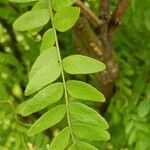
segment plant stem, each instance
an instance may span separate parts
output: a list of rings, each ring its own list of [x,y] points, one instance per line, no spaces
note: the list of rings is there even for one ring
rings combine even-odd
[[[49,8],[50,14],[52,25],[54,31],[55,39],[56,46],[58,59],[60,64],[61,74],[64,88],[65,98],[66,105],[67,117],[68,125],[70,129],[71,134],[73,142],[75,141],[75,139],[72,131],[70,118],[69,109],[69,102],[67,90],[65,77],[62,63],[61,55],[59,45],[56,31],[53,21],[53,13],[51,4],[51,0],[49,0]]]
[[[103,20],[100,19],[87,7],[79,0],[77,0],[76,3],[77,6],[80,7],[81,11],[85,14],[85,17],[86,15],[88,19],[89,18],[93,20],[98,26],[101,26],[103,24]]]

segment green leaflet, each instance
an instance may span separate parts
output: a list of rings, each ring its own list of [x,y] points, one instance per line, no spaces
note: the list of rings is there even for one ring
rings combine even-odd
[[[54,43],[55,43],[55,39],[54,30],[52,29],[50,29],[46,31],[43,36],[42,41],[41,48],[41,52],[43,52],[43,51],[53,47]]]
[[[102,71],[107,68],[106,67],[102,62],[101,62],[97,60],[86,56],[78,55],[72,55],[68,57],[66,57],[63,61],[63,67],[66,72],[70,74],[86,74],[95,73],[101,71]]]
[[[80,11],[80,9],[76,7],[66,7],[57,12],[56,13],[53,19],[54,24],[56,29],[61,32],[64,32],[68,30],[74,26],[79,17]]]
[[[70,148],[70,150],[99,150],[97,148],[85,142],[78,141],[74,143]]]
[[[49,0],[40,0],[33,6],[32,11],[34,11],[40,9],[49,9]]]
[[[18,3],[26,3],[30,2],[39,1],[37,0],[9,0],[7,1]]]
[[[26,101],[18,107],[18,109],[22,115],[23,116],[27,116],[33,113],[41,110],[45,108],[51,104],[55,102],[56,102],[61,99],[62,96],[64,91],[63,90],[63,84],[61,83],[56,83],[52,84],[46,87],[39,92],[32,98],[27,101]],[[27,104],[24,104],[25,103]]]
[[[29,82],[25,91],[25,95],[29,95],[39,90],[45,86],[56,80],[60,75],[60,67],[58,61],[56,47],[49,49],[40,54],[40,55],[37,59],[32,67],[32,68],[29,74]]]
[[[101,93],[96,89],[90,85],[84,82],[75,80],[69,80],[71,81],[67,81],[66,84],[68,93],[73,97],[79,99],[83,100],[92,101],[104,102],[105,100],[105,98],[102,93]]]
[[[31,30],[35,29],[44,25],[47,24],[50,18],[49,12],[48,9],[37,9],[39,10],[29,11],[25,13],[16,20],[13,25],[14,29],[19,30],[17,31],[22,31]]]
[[[52,0],[52,6],[54,10],[58,11],[65,7],[70,6],[78,0]]]
[[[75,123],[79,122],[93,125],[99,127],[99,128],[108,129],[108,124],[102,116],[97,112],[93,109],[83,104],[77,102],[73,102],[69,104],[69,110],[71,118],[71,122],[74,123]]]
[[[96,126],[82,123],[76,123],[72,125],[72,129],[74,134],[79,138],[92,141],[105,141],[109,140],[110,136],[108,132],[103,129]]]
[[[69,142],[70,136],[70,131],[69,127],[64,128],[56,137],[55,137],[50,146],[49,150],[64,150],[67,146]]]
[[[145,101],[141,101],[139,105],[137,111],[138,109],[138,114],[141,118],[144,117],[149,113],[150,109],[150,101],[148,100],[143,100]]]
[[[53,108],[48,111],[37,120],[31,127],[28,132],[28,135],[31,136],[35,134],[39,133],[51,127],[61,121],[65,115],[66,111],[65,105],[59,105]]]

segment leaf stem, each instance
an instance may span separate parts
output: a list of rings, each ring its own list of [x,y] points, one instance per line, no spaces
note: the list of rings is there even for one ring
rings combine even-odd
[[[69,109],[69,103],[67,90],[65,77],[63,68],[61,56],[60,51],[58,40],[56,31],[53,21],[53,13],[52,9],[51,0],[49,0],[49,8],[50,14],[52,25],[54,31],[55,39],[56,46],[58,59],[60,64],[61,74],[64,88],[65,98],[66,105],[67,117],[68,126],[69,126],[73,142],[75,142],[75,139],[72,131],[70,118]]]

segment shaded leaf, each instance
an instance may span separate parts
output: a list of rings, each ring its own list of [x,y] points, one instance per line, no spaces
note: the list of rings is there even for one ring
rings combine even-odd
[[[21,103],[20,108],[17,108],[22,112],[20,113],[24,116],[27,116],[33,113],[41,110],[45,108],[51,104],[58,101],[59,100],[60,100],[63,94],[63,84],[61,83],[53,83],[55,84],[51,84],[43,89],[39,92],[32,98],[27,101],[29,102],[25,101],[22,105]],[[25,103],[27,104],[24,104]]]
[[[66,7],[62,9],[55,14],[53,22],[54,22],[54,25],[57,30],[61,32],[64,32],[68,30],[74,26],[79,17],[80,11],[80,9],[76,7]]]
[[[40,9],[33,11],[29,11],[25,13],[16,20],[13,25],[14,29],[19,30],[17,31],[21,31],[32,30],[45,25],[49,21],[50,17],[48,9]]]
[[[37,120],[31,127],[28,132],[28,135],[31,136],[35,134],[39,133],[51,127],[61,121],[65,115],[66,112],[65,105],[59,105],[55,107],[56,108],[51,109],[48,111]]]
[[[101,128],[107,129],[108,128],[108,124],[102,116],[97,112],[93,109],[83,104],[77,102],[73,102],[69,104],[69,110],[71,118],[72,123],[73,122],[77,122],[75,123],[80,122],[90,124],[98,127]]]
[[[62,61],[64,70],[68,73],[71,74],[86,74],[95,73],[101,71],[103,71],[106,67],[103,63],[97,60],[86,56],[78,55],[72,55],[68,57],[67,57]]]
[[[37,59],[32,67],[32,68],[29,75],[29,82],[25,91],[25,95],[29,95],[39,90],[45,86],[56,80],[60,75],[60,67],[58,61],[57,55],[57,51],[55,47],[50,49],[49,49],[40,54],[40,55]]]
[[[50,146],[49,150],[64,150],[67,146],[69,142],[70,136],[70,131],[69,127],[64,128],[56,137],[55,137]]]
[[[105,100],[105,98],[102,93],[101,93],[96,89],[90,85],[84,82],[75,80],[69,80],[71,81],[67,81],[66,84],[68,93],[73,97],[78,99],[92,101],[104,102]]]

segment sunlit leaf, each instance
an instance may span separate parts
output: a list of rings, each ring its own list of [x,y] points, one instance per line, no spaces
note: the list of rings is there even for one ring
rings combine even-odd
[[[78,0],[52,0],[52,5],[53,9],[57,10],[56,11],[60,10],[65,7],[70,6]]]
[[[86,74],[95,73],[101,71],[103,71],[106,67],[103,63],[97,60],[86,56],[78,55],[72,55],[68,57],[66,57],[63,61],[63,66],[65,71],[70,74]]]
[[[101,93],[96,89],[90,85],[84,82],[75,80],[69,80],[71,81],[67,81],[66,86],[67,84],[67,90],[70,95],[75,98],[83,100],[92,101],[104,102],[105,100],[105,98],[102,93]]]
[[[32,30],[40,27],[46,24],[47,24],[48,20],[49,22],[50,17],[48,9],[40,9],[33,11],[29,11],[25,13],[16,20],[13,25],[14,29],[18,30],[19,31],[23,31]]]
[[[40,9],[49,9],[49,0],[40,0],[33,6],[32,11]]]
[[[64,7],[66,8],[62,9],[55,14],[54,18],[53,22],[54,20],[54,25],[57,30],[61,32],[64,32],[68,30],[74,26],[79,17],[80,11],[80,9],[76,7]]]
[[[50,29],[46,31],[43,36],[42,41],[41,48],[41,52],[43,52],[43,51],[53,47],[54,43],[55,43],[55,39],[54,30],[52,29]]]
[[[56,80],[60,75],[60,67],[58,61],[57,53],[56,48],[53,48],[49,49],[40,54],[40,55],[35,62],[30,72],[29,77],[29,82],[26,89],[25,94],[25,95],[29,95],[39,90],[45,86]]]

